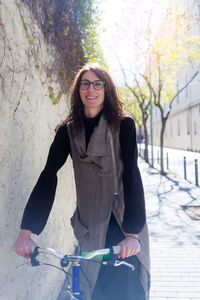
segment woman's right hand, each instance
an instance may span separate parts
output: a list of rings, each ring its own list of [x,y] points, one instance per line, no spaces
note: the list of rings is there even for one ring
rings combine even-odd
[[[20,230],[19,234],[14,244],[14,250],[17,254],[26,258],[30,258],[31,253],[34,247],[38,246],[37,245],[31,238],[31,231],[27,230]]]

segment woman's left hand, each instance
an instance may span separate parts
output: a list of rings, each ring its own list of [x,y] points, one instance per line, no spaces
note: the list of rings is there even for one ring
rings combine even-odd
[[[121,251],[119,255],[118,254],[118,258],[123,258],[121,259],[127,258],[133,255],[136,255],[140,250],[140,242],[136,239],[127,236],[124,240],[123,240],[117,245],[121,246]]]

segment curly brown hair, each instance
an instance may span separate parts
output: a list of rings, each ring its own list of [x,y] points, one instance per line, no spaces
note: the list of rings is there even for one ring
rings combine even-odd
[[[115,127],[119,127],[121,119],[124,119],[125,115],[123,108],[123,104],[120,99],[117,88],[116,88],[110,75],[104,67],[98,63],[88,63],[82,67],[78,72],[71,86],[71,107],[70,112],[68,116],[61,125],[66,124],[68,121],[71,124],[73,131],[77,132],[82,127],[84,116],[84,106],[81,100],[79,90],[79,85],[82,77],[85,72],[89,71],[93,71],[97,77],[105,82],[105,97],[103,109],[105,117],[110,125]]]

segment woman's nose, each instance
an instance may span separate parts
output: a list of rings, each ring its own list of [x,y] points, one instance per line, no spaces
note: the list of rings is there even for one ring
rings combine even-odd
[[[95,90],[94,85],[93,87],[93,83],[90,83],[90,85],[88,89],[90,90],[92,90],[90,89]]]

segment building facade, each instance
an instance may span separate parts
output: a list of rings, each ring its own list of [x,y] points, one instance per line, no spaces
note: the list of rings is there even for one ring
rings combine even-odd
[[[167,121],[165,130],[164,141],[164,146],[172,148],[196,151],[200,151],[200,77],[198,74],[193,81],[177,96],[173,103],[171,112]],[[191,23],[191,35],[200,35],[200,0],[174,0],[169,3],[169,9],[171,10],[184,9],[188,16]],[[192,63],[182,68],[176,79],[177,91],[187,83],[197,70],[200,70],[200,62]],[[160,139],[161,125],[160,112],[158,108],[153,108],[152,118],[153,122],[153,145],[160,145]],[[169,104],[165,104],[164,109],[165,113],[167,112]],[[151,136],[150,131],[150,122],[148,128],[149,137]]]

